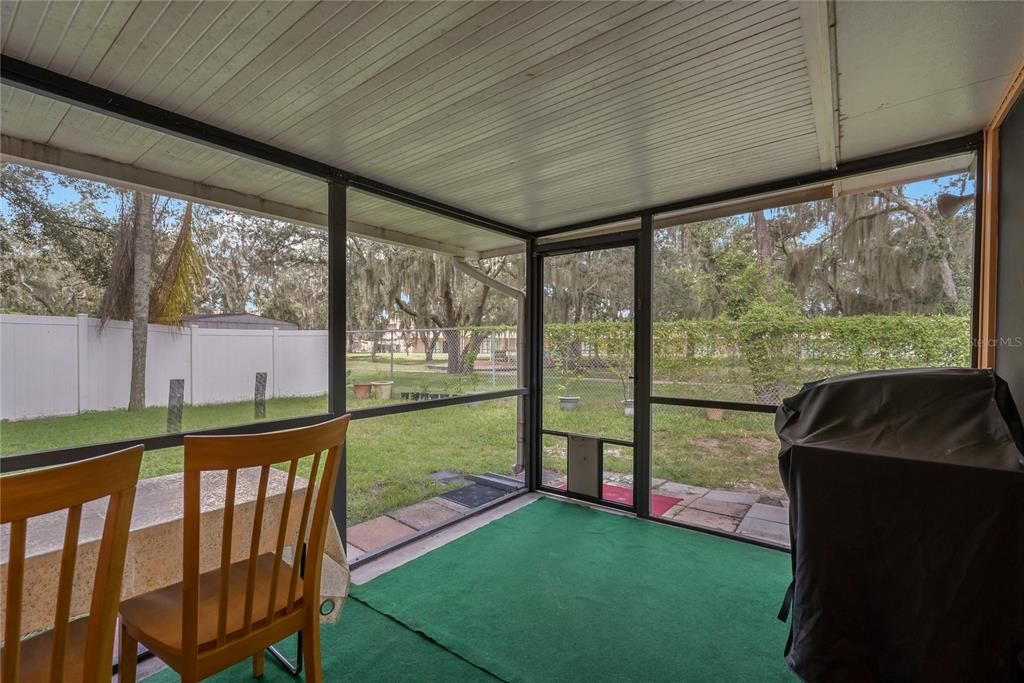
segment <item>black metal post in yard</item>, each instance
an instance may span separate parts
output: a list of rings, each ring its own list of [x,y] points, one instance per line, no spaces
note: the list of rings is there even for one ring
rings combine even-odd
[[[254,419],[264,419],[266,416],[266,396],[267,372],[257,372],[255,376],[254,401]]]
[[[166,429],[167,433],[177,433],[181,431],[182,427],[182,420],[184,397],[184,379],[171,379],[169,382],[169,392],[168,407]]]
[[[634,344],[635,372],[634,395],[635,399],[634,422],[634,500],[637,517],[650,518],[651,458],[651,414],[653,293],[653,215],[646,214],[641,217],[641,228],[635,256],[634,270],[636,307]]]

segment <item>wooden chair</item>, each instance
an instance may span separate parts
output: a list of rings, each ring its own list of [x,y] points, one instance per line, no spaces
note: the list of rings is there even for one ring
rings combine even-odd
[[[4,645],[0,655],[3,683],[55,682],[70,681],[90,683],[111,680],[115,627],[128,537],[143,449],[141,445],[110,454],[62,466],[0,477],[0,524],[10,526],[5,622],[3,631]],[[20,638],[26,558],[26,538],[29,519],[67,509],[53,628],[24,640]],[[109,496],[94,578],[89,615],[70,622],[79,534],[84,504]]]
[[[307,681],[322,681],[319,630],[320,580],[325,539],[349,415],[313,426],[264,434],[235,436],[193,436],[185,438],[183,582],[124,601],[121,607],[121,681],[134,681],[137,641],[143,644],[179,674],[185,683],[197,681],[252,656],[254,677],[263,675],[264,649],[290,635],[301,631]],[[200,486],[202,472],[226,470],[225,500],[219,568],[200,573]],[[238,469],[259,467],[260,476],[247,559],[232,562],[232,534]],[[276,464],[288,464],[287,483],[273,552],[259,553],[270,467]],[[288,539],[288,520],[300,459],[312,455],[312,464],[295,535]],[[285,551],[290,544],[295,549],[291,563],[286,562]],[[306,544],[305,567],[300,571],[300,559],[304,540]],[[319,486],[314,486],[320,470]]]

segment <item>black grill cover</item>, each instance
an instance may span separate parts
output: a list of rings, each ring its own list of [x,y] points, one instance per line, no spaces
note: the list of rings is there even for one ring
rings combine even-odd
[[[790,519],[794,579],[780,619],[791,605],[792,620],[785,661],[805,681],[877,681],[966,682],[1019,680],[1024,653],[1024,432],[1006,383],[991,371],[956,369],[914,369],[849,375],[805,385],[799,394],[785,400],[777,412],[776,429],[782,444],[779,469],[791,502]]]

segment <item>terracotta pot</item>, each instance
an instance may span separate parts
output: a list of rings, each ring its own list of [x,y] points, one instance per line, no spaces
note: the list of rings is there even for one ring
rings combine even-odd
[[[720,421],[724,419],[725,410],[720,408],[705,408],[706,418],[710,421]]]
[[[366,399],[370,397],[372,388],[372,384],[369,382],[357,382],[353,384],[354,396],[358,399]]]

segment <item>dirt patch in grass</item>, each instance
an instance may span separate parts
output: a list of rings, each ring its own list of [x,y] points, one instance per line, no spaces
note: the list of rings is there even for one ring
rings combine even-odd
[[[777,442],[757,437],[745,436],[739,436],[734,439],[736,443],[748,448],[759,456],[774,455],[778,454],[779,446]]]
[[[707,454],[716,456],[723,455],[722,443],[725,439],[714,437],[701,437],[693,438],[692,442],[697,449],[702,452]]]
[[[691,442],[696,449],[705,456],[718,457],[729,460],[746,462],[755,461],[760,461],[773,458],[777,452],[776,443],[755,436],[724,435],[722,436],[701,436],[693,438]]]

